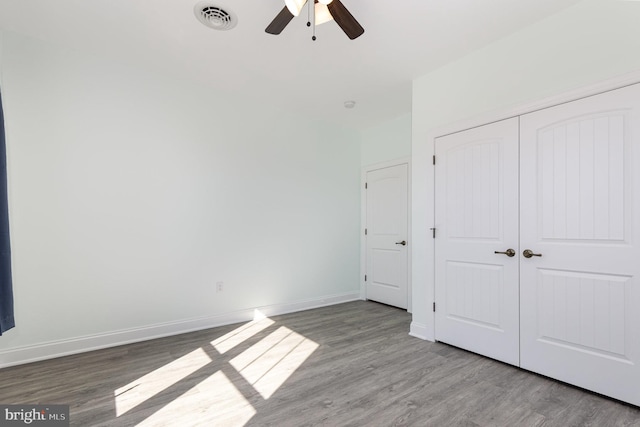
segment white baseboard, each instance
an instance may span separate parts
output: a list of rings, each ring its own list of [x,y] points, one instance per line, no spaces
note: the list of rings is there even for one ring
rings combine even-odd
[[[253,320],[257,309],[262,315],[272,316],[306,310],[353,301],[361,299],[359,292],[333,295],[320,298],[247,309],[210,316],[152,325],[139,328],[115,331],[96,335],[79,337],[16,348],[0,352],[0,368],[18,365],[96,350],[196,331],[226,325]]]
[[[431,341],[435,341],[433,335],[432,331],[426,325],[418,323],[414,321],[410,323],[410,330],[409,335],[423,340]]]

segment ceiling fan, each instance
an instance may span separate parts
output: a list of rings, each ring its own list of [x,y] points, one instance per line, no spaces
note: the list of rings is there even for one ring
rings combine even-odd
[[[333,19],[351,40],[355,39],[364,33],[364,29],[340,1],[341,0],[314,0],[314,16],[315,25],[319,25]],[[299,15],[301,11],[307,2],[307,0],[285,0],[285,6],[265,30],[267,33],[276,35],[281,33],[284,29],[294,17]],[[310,21],[306,25],[311,26]],[[313,40],[316,40],[314,35]]]

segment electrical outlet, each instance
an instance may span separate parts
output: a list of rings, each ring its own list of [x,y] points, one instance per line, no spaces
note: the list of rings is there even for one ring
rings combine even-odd
[[[221,281],[220,281],[216,283],[216,292],[222,292],[224,289],[224,283]]]

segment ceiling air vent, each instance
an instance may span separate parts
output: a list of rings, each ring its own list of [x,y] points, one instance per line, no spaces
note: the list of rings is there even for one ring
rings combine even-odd
[[[224,9],[222,7],[208,3],[201,2],[196,5],[194,9],[194,12],[199,21],[207,27],[218,30],[229,30],[235,27],[237,23],[237,18],[234,13]]]

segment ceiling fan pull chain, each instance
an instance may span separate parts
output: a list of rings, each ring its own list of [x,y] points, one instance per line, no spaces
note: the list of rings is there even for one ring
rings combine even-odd
[[[315,41],[316,41],[316,37],[315,33],[316,31],[316,27],[315,22],[313,26],[313,31],[312,40]]]
[[[307,27],[311,27],[311,22],[313,19],[313,26],[311,32],[312,30],[311,40],[316,41],[316,14],[315,3],[317,3],[313,0],[311,0],[307,3],[309,3],[309,19],[307,22]]]

